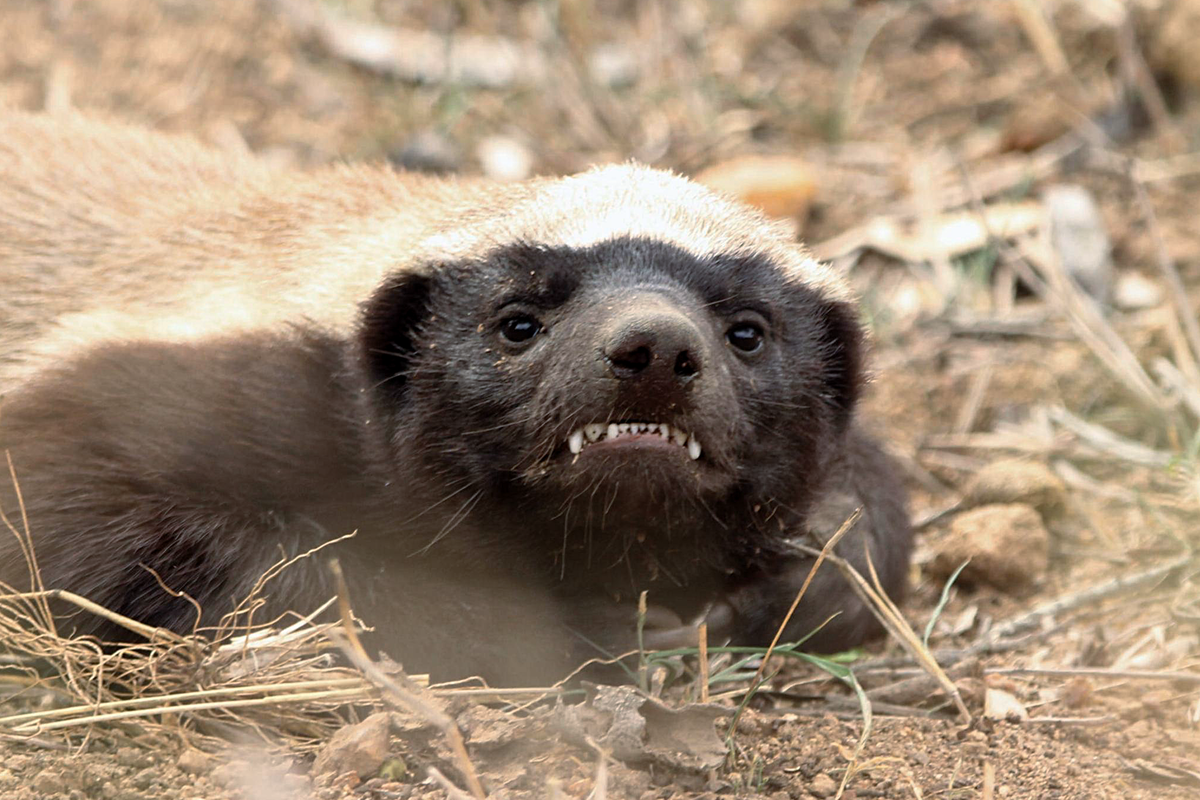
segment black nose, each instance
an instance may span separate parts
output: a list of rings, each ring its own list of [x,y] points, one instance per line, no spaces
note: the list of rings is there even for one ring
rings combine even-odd
[[[611,374],[622,381],[634,381],[656,386],[666,391],[676,390],[688,384],[701,374],[703,365],[701,333],[695,324],[683,313],[677,310],[660,308],[639,310],[635,309],[618,316],[608,328],[602,350]]]

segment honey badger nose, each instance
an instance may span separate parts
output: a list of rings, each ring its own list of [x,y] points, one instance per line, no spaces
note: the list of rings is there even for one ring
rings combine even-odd
[[[686,315],[674,308],[635,309],[618,315],[606,329],[602,351],[609,370],[616,378],[653,384],[667,390],[685,386],[701,373],[703,365],[703,345],[701,332]]]

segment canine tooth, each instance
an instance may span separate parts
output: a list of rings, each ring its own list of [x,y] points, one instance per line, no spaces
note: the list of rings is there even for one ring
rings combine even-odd
[[[692,460],[697,460],[701,454],[701,446],[697,439],[693,436],[688,436],[687,443],[688,454]]]
[[[579,429],[572,433],[568,438],[568,445],[571,453],[578,454],[581,452],[583,445],[584,433],[582,429]]]
[[[615,438],[619,435],[620,430],[619,426],[615,423],[610,423],[607,427],[606,433],[608,438]]]
[[[589,423],[582,428],[585,436],[589,442],[595,442],[603,436],[605,431],[605,426],[598,423]]]
[[[672,432],[672,438],[675,443],[680,446],[686,446],[688,441],[688,434],[676,427]]]

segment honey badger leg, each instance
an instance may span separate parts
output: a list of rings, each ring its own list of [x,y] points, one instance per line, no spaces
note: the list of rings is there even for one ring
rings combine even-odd
[[[809,527],[822,541],[833,535],[858,507],[864,515],[837,545],[836,552],[870,580],[864,543],[885,591],[898,602],[904,594],[912,534],[906,507],[906,494],[892,462],[876,442],[852,426],[838,463],[834,467],[827,490],[809,517]],[[835,652],[853,647],[882,632],[881,626],[834,566],[825,563],[817,572],[780,641],[795,641],[817,630],[805,643],[805,649],[816,652]],[[813,559],[800,556],[748,577],[710,611],[710,629],[720,631],[721,622],[734,644],[768,645],[812,567]]]

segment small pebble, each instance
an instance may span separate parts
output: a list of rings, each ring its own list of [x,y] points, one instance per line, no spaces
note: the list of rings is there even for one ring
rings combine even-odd
[[[482,139],[476,150],[476,155],[484,173],[495,180],[513,182],[526,179],[531,175],[534,164],[534,157],[527,147],[513,138],[504,136],[493,136]]]
[[[827,774],[821,773],[813,777],[808,787],[808,791],[813,795],[819,798],[831,797],[836,793],[838,786],[837,782]]]

